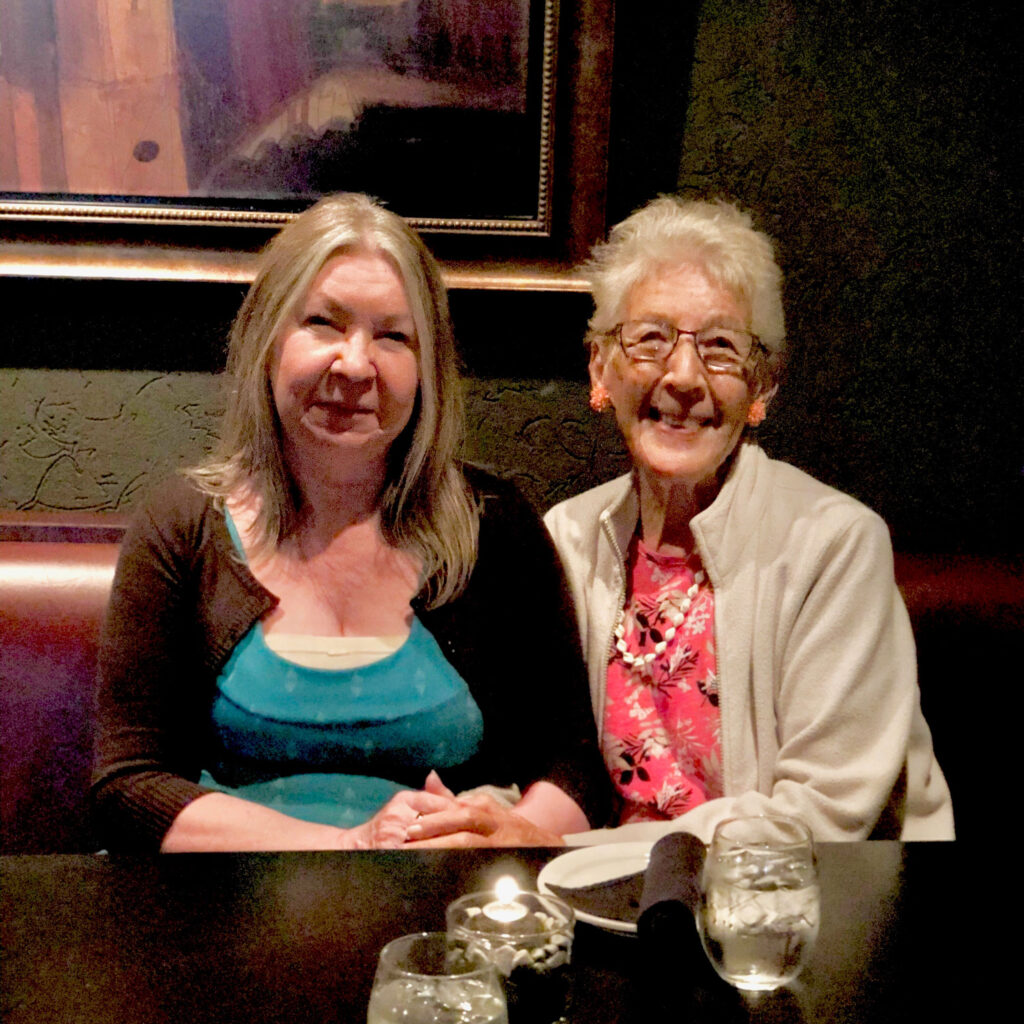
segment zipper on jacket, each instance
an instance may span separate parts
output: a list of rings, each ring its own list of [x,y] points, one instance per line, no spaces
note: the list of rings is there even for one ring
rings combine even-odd
[[[601,700],[600,717],[597,723],[599,739],[603,751],[604,712],[607,694],[607,675],[608,665],[613,657],[616,624],[623,610],[626,588],[626,567],[624,557],[618,544],[610,520],[610,513],[606,510],[601,517],[601,526],[609,540],[620,569],[620,585],[614,610],[612,623],[606,645],[606,653],[604,669],[605,679],[601,686]]]

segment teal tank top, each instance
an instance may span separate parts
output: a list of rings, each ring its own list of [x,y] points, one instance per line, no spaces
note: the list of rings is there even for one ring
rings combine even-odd
[[[479,749],[483,736],[483,717],[464,680],[444,656],[430,632],[414,617],[408,638],[396,652],[361,668],[337,670],[310,668],[291,662],[267,647],[259,621],[239,642],[220,674],[212,707],[213,759],[200,781],[211,788],[248,799],[304,820],[348,828],[368,820],[399,788],[419,787],[430,768],[440,771],[466,763]],[[226,516],[235,545],[242,550],[233,522]]]

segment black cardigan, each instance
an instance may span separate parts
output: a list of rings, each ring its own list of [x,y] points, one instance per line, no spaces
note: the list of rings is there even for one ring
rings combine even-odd
[[[178,478],[159,489],[136,515],[123,543],[100,649],[97,749],[93,788],[99,836],[108,849],[157,848],[178,812],[206,790],[196,782],[209,761],[210,711],[219,671],[240,639],[277,600],[237,557],[222,513],[187,481]],[[527,785],[544,778],[576,800],[594,827],[604,823],[610,808],[610,787],[598,749],[575,619],[556,554],[540,520],[514,486],[470,466],[465,473],[482,507],[478,559],[466,589],[450,603],[428,611],[415,599],[415,612],[468,685],[483,714],[484,736],[480,751],[461,768],[445,770],[445,783],[457,790],[485,783]],[[417,788],[422,779],[395,780]]]

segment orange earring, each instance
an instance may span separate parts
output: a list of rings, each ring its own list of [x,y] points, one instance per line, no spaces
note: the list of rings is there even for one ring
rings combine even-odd
[[[756,399],[749,408],[746,419],[747,424],[753,427],[759,426],[764,420],[766,416],[766,407],[764,401],[760,399]]]
[[[589,401],[591,409],[599,413],[607,411],[611,406],[611,397],[606,387],[602,384],[592,384]]]

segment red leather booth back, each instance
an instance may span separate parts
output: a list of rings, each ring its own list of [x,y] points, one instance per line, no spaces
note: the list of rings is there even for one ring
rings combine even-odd
[[[0,853],[85,852],[96,848],[89,835],[86,810],[91,760],[94,687],[98,638],[116,563],[123,520],[100,521],[93,530],[77,516],[47,518],[33,524],[26,517],[5,513],[0,524]]]

